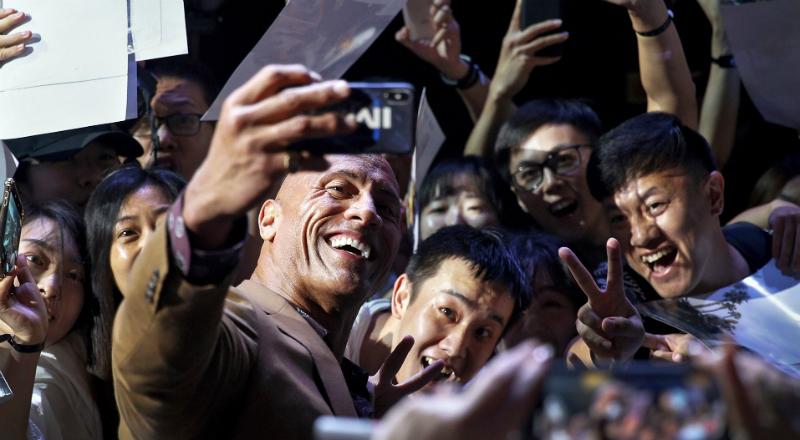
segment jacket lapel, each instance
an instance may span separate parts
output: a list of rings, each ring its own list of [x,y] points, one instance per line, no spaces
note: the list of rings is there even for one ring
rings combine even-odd
[[[357,417],[354,405],[340,366],[335,356],[319,334],[313,328],[289,303],[286,299],[260,284],[246,280],[236,288],[246,294],[247,298],[272,317],[279,328],[286,334],[305,347],[310,354],[321,379],[327,399],[334,415],[339,416]]]

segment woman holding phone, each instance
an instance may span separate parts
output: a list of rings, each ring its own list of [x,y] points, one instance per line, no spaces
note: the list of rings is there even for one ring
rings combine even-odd
[[[84,282],[86,274],[85,228],[82,219],[75,209],[62,201],[28,205],[23,221],[16,269],[0,283],[0,320],[3,333],[13,334],[17,347],[11,344],[11,359],[26,357],[22,364],[17,363],[13,373],[34,379],[25,381],[13,391],[15,396],[10,408],[16,413],[8,423],[3,416],[3,434],[19,438],[102,438],[102,425],[92,389],[90,376],[86,370],[87,356],[92,344],[89,338],[92,311],[95,302]],[[12,277],[18,277],[21,286],[16,288],[13,297],[4,287]]]

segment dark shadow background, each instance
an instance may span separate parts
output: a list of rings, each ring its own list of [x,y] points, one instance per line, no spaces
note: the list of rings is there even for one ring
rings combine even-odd
[[[639,81],[635,38],[625,9],[599,0],[563,0],[565,25],[571,35],[560,63],[535,69],[526,87],[516,98],[518,104],[537,97],[558,97],[585,98],[598,113],[607,129],[645,110],[645,96]],[[196,1],[186,0],[190,55],[208,65],[223,83],[268,28],[284,6],[284,0],[248,1],[224,0],[216,12],[200,12]],[[427,86],[429,101],[448,138],[437,159],[459,155],[473,125],[457,93],[442,83],[434,69],[394,41],[394,35],[404,22],[399,14],[358,62],[344,75],[347,80],[357,80],[375,76],[412,82],[419,90]],[[736,146],[723,172],[726,178],[726,205],[723,222],[744,208],[755,181],[772,164],[786,155],[800,150],[797,131],[765,122],[743,90],[739,113]],[[463,53],[470,55],[488,76],[494,71],[499,51],[514,5],[514,0],[453,0],[454,15],[461,25]],[[699,97],[703,94],[710,64],[710,25],[694,0],[670,1]],[[320,36],[308,35],[309,41]]]

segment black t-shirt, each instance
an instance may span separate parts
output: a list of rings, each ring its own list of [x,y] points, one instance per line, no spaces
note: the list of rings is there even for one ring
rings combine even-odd
[[[750,274],[754,273],[760,269],[769,262],[772,257],[772,238],[771,234],[755,225],[745,222],[739,222],[723,227],[723,233],[727,242],[736,248],[748,263]]]

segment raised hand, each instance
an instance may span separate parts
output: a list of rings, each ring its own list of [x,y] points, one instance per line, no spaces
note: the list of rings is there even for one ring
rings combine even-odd
[[[546,57],[538,56],[537,52],[547,47],[564,42],[568,37],[568,32],[563,32],[547,35],[545,33],[558,29],[562,23],[560,19],[549,20],[529,26],[525,29],[520,29],[522,0],[518,0],[507,32],[503,40],[497,67],[491,85],[491,91],[497,96],[501,96],[510,99],[520,91],[527,82],[534,67],[552,64],[558,61],[561,57]]]
[[[27,262],[24,256],[17,256],[16,267],[0,281],[0,334],[11,334],[14,338],[14,342],[24,345],[38,345],[46,340],[48,328],[48,323],[46,307],[42,296],[27,266]],[[19,286],[14,286],[15,278],[18,282]]]
[[[25,13],[8,8],[6,9],[0,9],[0,64],[22,54],[25,49],[25,43],[32,38],[32,32],[26,31],[9,34],[12,29],[26,21],[27,17]]]
[[[772,240],[772,255],[775,260],[777,266],[784,274],[797,277],[800,276],[800,207],[787,205],[779,207],[773,210],[769,217],[769,224],[773,231]]]
[[[450,0],[434,0],[430,12],[434,26],[437,31],[432,39],[412,40],[409,29],[405,26],[396,33],[395,39],[419,57],[433,66],[447,77],[456,80],[460,79],[468,73],[468,65],[460,59],[461,49],[460,28],[458,22],[454,19],[450,5]]]
[[[390,411],[379,424],[372,438],[377,439],[408,440],[430,439],[449,440],[464,440],[494,438],[502,439],[519,429],[532,412],[537,401],[543,380],[549,368],[553,352],[548,346],[537,346],[527,341],[499,355],[486,365],[461,393],[439,393],[406,400]]]
[[[396,403],[406,396],[412,394],[431,382],[439,374],[445,363],[441,360],[434,362],[402,384],[395,383],[395,376],[402,366],[409,352],[413,346],[414,340],[412,336],[406,336],[401,341],[387,357],[377,374],[378,380],[374,388],[374,404],[376,417],[380,417],[384,414]]]
[[[734,344],[729,343],[711,354],[706,354],[695,358],[696,364],[713,374],[726,402],[732,438],[755,439],[800,438],[800,427],[796,422],[796,409],[800,403],[800,383],[796,377],[778,370],[763,359],[747,352],[737,351]]]
[[[357,123],[334,113],[312,114],[312,111],[341,101],[349,95],[349,87],[343,80],[320,82],[319,75],[299,65],[270,65],[263,69],[226,99],[206,158],[187,186],[183,212],[187,228],[195,233],[200,248],[212,249],[221,246],[227,237],[234,219],[242,215],[258,201],[290,168],[289,153],[282,151],[293,142],[303,139],[326,137],[353,132]]]
[[[609,358],[619,361],[629,360],[641,346],[645,335],[644,329],[638,312],[625,295],[623,287],[621,254],[619,242],[612,237],[607,243],[608,273],[606,290],[600,290],[590,273],[571,250],[566,247],[559,249],[559,255],[566,264],[577,283],[588,299],[587,303],[578,310],[576,325],[579,335],[594,354],[603,358]]]

